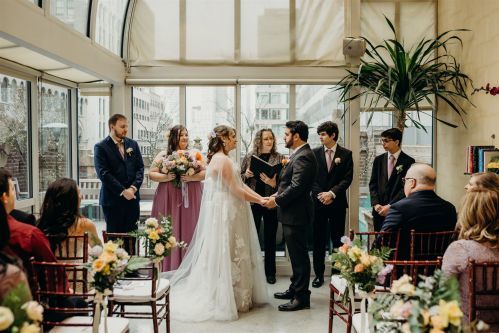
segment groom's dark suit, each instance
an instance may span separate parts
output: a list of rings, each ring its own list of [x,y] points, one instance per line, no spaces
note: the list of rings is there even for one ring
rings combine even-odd
[[[307,239],[308,225],[313,219],[313,202],[311,196],[311,188],[315,178],[317,167],[317,161],[309,145],[307,144],[300,147],[292,154],[288,163],[281,172],[277,196],[275,200],[277,205],[278,220],[282,223],[284,235],[290,257],[293,273],[289,290],[299,302],[308,303],[310,296],[309,286],[310,274],[310,262],[307,247]]]
[[[348,205],[346,192],[351,184],[353,176],[353,166],[352,151],[337,145],[332,160],[331,170],[327,168],[326,155],[324,146],[313,149],[318,165],[318,170],[312,190],[312,195],[315,207],[315,212],[313,234],[314,238],[313,259],[314,272],[317,277],[323,277],[325,268],[325,256],[326,242],[328,238],[327,231],[328,222],[330,227],[330,237],[334,248],[341,246],[340,239],[344,235],[346,212]],[[321,192],[329,192],[333,192],[335,197],[332,203],[328,205],[324,205],[318,200],[317,195]]]
[[[143,180],[144,172],[144,165],[139,146],[136,141],[126,138],[123,140],[125,153],[123,158],[117,145],[110,136],[109,136],[94,146],[94,159],[97,176],[102,181],[102,186],[100,192],[100,204],[103,210],[106,222],[106,228],[108,232],[127,232],[137,229],[136,223],[139,219],[140,211],[139,204],[140,198],[139,191]],[[135,199],[127,200],[122,194],[123,191],[132,186],[136,187]]]
[[[388,179],[388,153],[381,154],[375,158],[373,165],[372,172],[369,184],[371,205],[373,207],[378,204],[383,205],[391,204],[405,198],[404,187],[402,180],[410,166],[416,161],[413,158],[401,151],[393,169],[391,176]],[[382,227],[385,218],[372,209],[374,227],[375,231],[380,231]]]

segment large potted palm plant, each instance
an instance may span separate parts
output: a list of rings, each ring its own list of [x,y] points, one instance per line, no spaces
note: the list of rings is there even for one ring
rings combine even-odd
[[[445,31],[434,39],[423,39],[412,48],[406,49],[404,43],[398,40],[396,31],[391,21],[385,17],[386,21],[394,35],[393,39],[384,40],[381,44],[375,45],[365,37],[367,47],[366,56],[361,59],[361,63],[357,71],[347,70],[348,74],[339,82],[340,99],[343,103],[365,96],[365,111],[369,111],[380,103],[386,107],[390,106],[396,109],[397,121],[397,127],[403,132],[407,120],[411,121],[417,128],[425,128],[418,120],[421,104],[426,102],[436,111],[435,102],[439,100],[446,104],[458,114],[464,126],[463,116],[466,112],[459,102],[464,101],[471,104],[468,93],[468,87],[472,85],[471,79],[462,71],[455,57],[448,53],[448,47],[451,42],[458,42],[462,45],[462,40],[454,33],[465,29]],[[452,127],[458,126],[438,118],[435,111],[433,116],[439,121]],[[407,112],[414,109],[418,114],[414,118]]]

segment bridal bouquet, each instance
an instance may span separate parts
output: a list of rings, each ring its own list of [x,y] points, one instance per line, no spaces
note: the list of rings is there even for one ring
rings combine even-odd
[[[433,276],[424,277],[417,287],[412,284],[409,276],[405,275],[393,282],[390,292],[376,298],[369,306],[369,312],[373,317],[372,329],[376,332],[387,333],[408,333],[412,332],[429,333],[439,333],[450,332],[454,333],[467,332],[474,332],[485,329],[487,325],[482,322],[466,327],[462,323],[463,314],[459,305],[459,287],[456,278],[446,279],[440,270],[436,270]]]
[[[175,187],[180,188],[181,184],[181,176],[185,174],[191,176],[201,171],[203,160],[202,155],[199,151],[195,153],[183,150],[175,151],[172,154],[165,157],[163,159],[157,166],[162,173],[166,173],[173,172],[176,176],[173,182]]]
[[[18,285],[6,295],[0,307],[0,332],[10,333],[19,332],[35,333],[40,332],[40,325],[43,320],[43,307],[38,302],[30,301],[23,303],[28,293],[24,285]]]
[[[376,284],[383,285],[385,281],[386,275],[390,273],[393,268],[392,264],[385,266],[383,261],[389,258],[391,249],[384,247],[378,249],[374,249],[369,252],[367,249],[363,248],[359,240],[352,242],[349,237],[343,236],[341,240],[343,244],[336,253],[331,254],[331,261],[334,267],[340,271],[340,276],[346,280],[348,286],[342,296],[342,301],[346,303],[348,296],[348,291],[356,288],[361,292],[368,294],[372,292],[375,288]]]
[[[145,222],[145,229],[140,229],[131,233],[129,233],[139,238],[145,239],[145,245],[148,257],[150,257],[152,262],[157,263],[161,262],[165,257],[170,255],[172,249],[176,247],[183,248],[187,247],[186,243],[177,241],[173,234],[172,222],[170,218],[166,217],[162,217],[159,222],[155,217],[150,217]]]

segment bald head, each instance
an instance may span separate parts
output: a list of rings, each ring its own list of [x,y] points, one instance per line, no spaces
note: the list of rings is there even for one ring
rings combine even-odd
[[[414,192],[424,190],[435,190],[436,174],[434,170],[431,166],[421,163],[414,163],[407,172],[406,177],[406,184],[404,188],[404,191],[407,197]]]

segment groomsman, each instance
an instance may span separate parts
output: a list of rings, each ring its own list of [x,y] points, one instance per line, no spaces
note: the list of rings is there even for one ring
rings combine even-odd
[[[351,151],[337,144],[339,132],[337,124],[330,121],[327,121],[318,126],[317,130],[322,146],[313,149],[318,165],[317,174],[312,189],[312,194],[314,201],[315,214],[313,229],[313,264],[315,275],[312,286],[316,288],[320,287],[324,282],[325,259],[326,243],[331,240],[333,248],[341,247],[340,238],[344,235],[345,227],[346,210],[348,206],[346,191],[351,184],[353,176],[353,160]],[[327,234],[327,228],[329,224],[330,234]]]
[[[374,161],[369,185],[374,227],[374,231],[380,231],[384,220],[388,213],[390,205],[405,197],[403,180],[408,170],[415,160],[401,150],[402,132],[396,128],[391,128],[381,133],[381,142],[386,153],[377,156]]]
[[[144,165],[139,146],[136,141],[126,137],[128,130],[128,121],[126,117],[120,114],[115,114],[109,118],[108,124],[110,133],[105,139],[95,145],[94,150],[94,159],[97,176],[102,181],[102,186],[100,192],[100,203],[104,213],[106,224],[106,230],[109,232],[128,232],[137,229],[136,223],[139,219],[140,212],[139,203],[140,199],[139,190],[143,180],[144,172]]]

